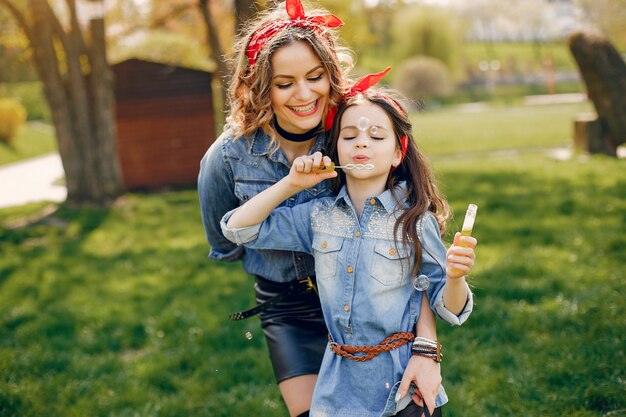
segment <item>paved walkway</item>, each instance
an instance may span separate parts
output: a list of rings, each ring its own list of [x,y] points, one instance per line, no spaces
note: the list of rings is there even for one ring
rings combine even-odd
[[[22,205],[28,203],[42,201],[64,202],[68,193],[61,180],[64,176],[61,160],[57,153],[50,154],[6,165],[0,167],[0,208]]]

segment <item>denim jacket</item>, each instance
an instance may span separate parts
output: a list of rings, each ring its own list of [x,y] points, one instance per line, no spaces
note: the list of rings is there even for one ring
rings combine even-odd
[[[376,345],[391,333],[411,331],[418,320],[422,298],[421,293],[412,288],[411,272],[414,260],[413,249],[395,241],[393,230],[396,219],[401,210],[389,189],[376,197],[369,198],[359,220],[344,187],[337,197],[322,198],[291,208],[278,208],[261,224],[244,228],[229,228],[225,225],[232,212],[227,213],[222,220],[222,229],[226,237],[234,242],[253,248],[269,248],[300,251],[314,254],[318,289],[326,323],[333,340],[338,343],[353,345]],[[394,399],[404,371],[411,356],[409,344],[389,352],[385,352],[366,362],[356,362],[339,356],[329,350],[325,352],[311,407],[311,416],[388,416],[405,407],[410,399],[408,395],[397,406]],[[429,277],[430,285],[426,291],[430,306],[437,316],[453,325],[461,325],[472,312],[473,302],[471,292],[465,307],[458,317],[443,305],[443,291],[445,284],[446,249],[441,240],[437,221],[431,213],[425,213],[419,221],[418,234],[422,247],[422,259],[418,272]],[[448,401],[443,386],[435,400],[439,407]],[[398,196],[403,196],[407,186],[403,182],[394,190]]]
[[[272,144],[269,136],[259,129],[248,138],[241,137],[235,140],[226,130],[209,149],[201,161],[198,183],[198,188],[202,219],[208,242],[211,246],[209,257],[213,259],[231,261],[242,259],[244,268],[248,273],[278,282],[285,282],[297,279],[302,279],[314,274],[313,258],[309,254],[288,250],[262,250],[240,247],[225,239],[220,229],[220,220],[225,213],[239,206],[258,193],[272,185],[288,174],[291,166],[282,150],[278,149],[272,153]],[[326,181],[316,186],[299,193],[285,202],[284,206],[291,207],[318,197],[333,195]],[[326,135],[319,135],[310,153],[322,150]]]

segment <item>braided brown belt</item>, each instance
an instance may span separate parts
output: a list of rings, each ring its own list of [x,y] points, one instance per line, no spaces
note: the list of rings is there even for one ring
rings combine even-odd
[[[359,362],[363,362],[371,359],[383,352],[389,351],[414,341],[415,337],[414,333],[410,332],[397,332],[388,336],[377,345],[371,346],[354,346],[335,343],[329,334],[328,338],[330,343],[330,347],[337,355]],[[364,354],[358,356],[354,354]]]

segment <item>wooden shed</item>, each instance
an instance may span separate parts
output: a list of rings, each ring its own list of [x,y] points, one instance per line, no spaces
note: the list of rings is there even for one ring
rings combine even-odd
[[[129,59],[112,66],[115,78],[116,112],[118,135],[118,148],[124,184],[127,189],[143,189],[196,184],[200,160],[215,138],[211,84],[212,74],[208,72],[134,59]]]

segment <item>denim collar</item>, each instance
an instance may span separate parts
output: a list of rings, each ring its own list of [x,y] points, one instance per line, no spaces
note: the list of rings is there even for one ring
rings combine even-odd
[[[248,152],[252,155],[257,156],[269,156],[270,159],[288,164],[286,157],[283,151],[279,148],[272,153],[274,149],[273,143],[269,135],[261,129],[257,129],[250,139],[249,142]],[[316,138],[315,144],[309,152],[309,155],[320,150],[324,155],[326,151],[325,145],[326,139],[326,133],[321,133]]]
[[[399,197],[399,200],[404,202],[404,206],[406,207],[406,196],[408,192],[406,181],[401,181],[392,189],[388,189],[377,196],[367,198],[369,199],[373,198],[377,200],[377,204],[382,205],[385,210],[389,213],[393,212],[399,207],[394,196]],[[344,183],[335,200],[334,204],[336,205],[343,201],[348,206],[352,207],[352,203],[348,194],[346,186]]]

